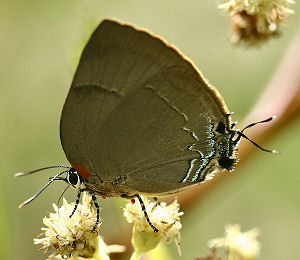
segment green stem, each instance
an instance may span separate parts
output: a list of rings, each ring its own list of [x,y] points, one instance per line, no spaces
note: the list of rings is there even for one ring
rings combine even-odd
[[[134,251],[131,256],[130,259],[131,260],[139,260],[139,259],[141,255],[141,253],[137,251]]]

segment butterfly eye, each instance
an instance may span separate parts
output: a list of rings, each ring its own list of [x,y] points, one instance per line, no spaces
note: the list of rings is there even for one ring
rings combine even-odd
[[[79,178],[78,172],[73,169],[72,169],[68,171],[67,178],[68,183],[77,189],[80,189],[81,183],[80,176]]]

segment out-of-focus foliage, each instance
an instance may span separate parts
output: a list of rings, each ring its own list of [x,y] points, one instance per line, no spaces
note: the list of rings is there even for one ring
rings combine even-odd
[[[51,202],[57,203],[58,197],[65,187],[64,183],[53,184],[38,198],[20,211],[16,207],[40,188],[55,171],[33,175],[19,179],[13,178],[13,173],[55,164],[67,164],[59,139],[59,120],[62,107],[76,67],[77,58],[92,29],[105,17],[114,17],[146,28],[162,36],[193,60],[210,82],[217,87],[222,94],[230,110],[235,112],[233,119],[241,121],[253,105],[274,71],[296,31],[300,8],[298,3],[294,6],[295,14],[291,19],[290,26],[284,30],[281,37],[270,41],[259,49],[234,48],[229,43],[230,27],[227,21],[227,16],[217,9],[215,1],[194,0],[188,1],[93,0],[13,1],[6,0],[0,3],[0,75],[1,83],[0,106],[0,152],[1,162],[0,197],[1,204],[0,213],[0,254],[7,254],[0,259],[24,260],[41,259],[46,258],[31,241],[39,234],[43,216],[52,209]],[[245,230],[255,227],[260,228],[262,248],[261,259],[296,259],[300,256],[299,237],[300,224],[299,157],[300,138],[299,131],[300,118],[296,118],[293,122],[265,146],[278,149],[281,153],[276,156],[258,151],[243,167],[228,175],[228,181],[222,185],[217,185],[214,191],[195,208],[185,213],[183,221],[181,244],[183,259],[192,259],[207,252],[207,240],[222,235],[224,225],[228,223],[240,223]],[[114,232],[118,232],[118,226],[125,223],[120,207],[125,205],[124,199],[99,200],[103,215],[103,234],[104,238]],[[69,189],[67,196],[69,201],[75,200],[76,191]],[[174,259],[180,259],[174,246],[169,247]]]

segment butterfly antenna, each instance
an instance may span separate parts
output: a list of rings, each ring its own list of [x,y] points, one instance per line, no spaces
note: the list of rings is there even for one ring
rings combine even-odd
[[[26,176],[26,175],[30,175],[37,172],[49,169],[58,168],[71,168],[68,166],[61,165],[57,165],[55,166],[50,166],[41,168],[34,170],[31,171],[18,173],[14,174],[15,177]]]
[[[276,117],[277,116],[274,116],[270,117],[264,120],[252,123],[243,128],[241,132],[243,133],[245,129],[252,127],[258,124],[269,122],[275,119]]]
[[[38,197],[40,193],[44,190],[55,180],[62,174],[66,172],[68,172],[68,170],[64,170],[66,171],[63,171],[57,174],[52,178],[34,195],[28,199],[18,206],[19,210],[20,209],[31,202],[32,201],[37,197]]]
[[[267,152],[274,153],[278,153],[278,151],[276,150],[272,150],[266,149],[262,147],[256,143],[248,137],[243,133],[245,130],[258,124],[265,123],[270,121],[276,118],[276,116],[272,116],[264,120],[252,123],[243,128],[240,132],[240,130],[236,130],[237,135],[238,134],[237,138],[233,141],[234,145],[235,145],[240,141],[241,137],[245,138],[246,139],[261,150]]]

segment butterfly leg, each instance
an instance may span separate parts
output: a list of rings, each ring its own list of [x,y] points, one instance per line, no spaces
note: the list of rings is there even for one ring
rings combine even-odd
[[[87,189],[80,189],[79,191],[78,189],[77,197],[75,203],[75,205],[71,214],[69,217],[71,218],[74,214],[75,213],[80,201],[80,197],[82,192],[85,191],[90,191]]]
[[[160,205],[160,202],[157,197],[153,197],[153,200],[157,203],[155,204]]]
[[[128,199],[135,198],[135,197],[138,198],[142,210],[146,219],[146,220],[150,226],[154,231],[154,232],[158,232],[159,230],[154,226],[150,220],[146,210],[145,205],[142,199],[139,194],[135,194],[131,196],[125,195],[127,194],[123,194],[120,196]]]
[[[69,217],[71,218],[74,214],[77,208],[80,201],[80,198],[82,190],[78,190],[77,198],[75,202],[75,205],[72,212]]]
[[[93,203],[97,211],[97,217],[96,222],[93,228],[93,231],[95,231],[100,221],[100,208],[97,202],[97,199],[94,193],[92,192],[90,192],[90,193],[92,197]]]

